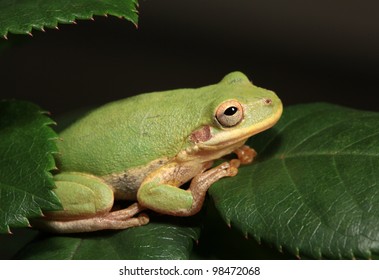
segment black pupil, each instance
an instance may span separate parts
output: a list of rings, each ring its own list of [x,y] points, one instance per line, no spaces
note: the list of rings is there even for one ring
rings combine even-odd
[[[238,108],[233,106],[232,106],[228,108],[224,111],[224,113],[225,115],[230,116],[234,115],[238,110]]]

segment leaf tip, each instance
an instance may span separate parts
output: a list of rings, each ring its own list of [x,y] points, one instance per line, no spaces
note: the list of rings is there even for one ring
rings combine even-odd
[[[51,169],[51,171],[59,171],[59,168],[57,166],[53,166]]]
[[[367,250],[369,251],[366,251],[366,257],[368,260],[372,260],[373,258],[371,250]]]
[[[262,245],[262,241],[260,237],[256,236],[254,237],[256,241],[259,245]]]
[[[224,216],[224,220],[228,228],[231,229],[232,225],[231,224],[231,219],[230,218],[226,216],[225,218]]]
[[[51,116],[51,112],[46,110],[40,110],[39,113],[43,115]]]
[[[280,253],[283,253],[283,249],[282,245],[279,245],[277,248]]]
[[[354,253],[352,249],[349,250],[350,255],[350,259],[355,260],[356,258]]]
[[[295,257],[300,260],[301,258],[300,253],[300,249],[297,247],[295,250]]]

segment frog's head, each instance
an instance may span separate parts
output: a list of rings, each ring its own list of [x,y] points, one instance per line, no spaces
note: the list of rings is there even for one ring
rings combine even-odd
[[[233,72],[223,78],[221,82],[214,86],[209,93],[209,100],[211,100],[207,112],[211,112],[214,114],[208,118],[208,125],[204,125],[192,133],[190,137],[192,143],[196,143],[197,147],[204,151],[226,150],[225,153],[237,147],[246,141],[250,137],[271,127],[278,121],[282,113],[282,104],[280,100],[274,92],[254,86],[245,75],[239,72]]]

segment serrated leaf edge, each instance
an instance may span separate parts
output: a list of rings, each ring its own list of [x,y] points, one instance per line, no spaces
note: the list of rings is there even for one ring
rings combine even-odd
[[[56,186],[54,182],[53,177],[52,171],[58,169],[56,163],[54,156],[54,154],[58,154],[59,152],[56,143],[59,139],[59,137],[57,133],[53,130],[52,125],[56,125],[58,124],[54,121],[48,116],[46,116],[50,113],[46,111],[39,111],[40,114],[45,116],[49,119],[42,125],[49,130],[51,134],[56,136],[48,138],[47,141],[53,143],[54,148],[55,149],[51,151],[46,155],[48,164],[50,165],[45,172],[47,178],[49,178],[52,184],[51,186],[48,186],[50,190],[52,195],[56,198],[59,203],[60,204],[56,206],[62,207],[62,206],[59,199],[52,190],[56,188]],[[41,212],[41,218],[43,215],[42,210]]]
[[[28,27],[23,30],[19,30],[15,31],[8,28],[4,31],[6,32],[2,34],[3,38],[7,40],[9,33],[15,34],[28,35],[33,37],[33,31],[39,31],[46,32],[45,28],[54,29],[59,30],[58,24],[77,24],[77,20],[95,20],[93,16],[103,16],[105,17],[112,16],[116,17],[120,19],[125,19],[133,23],[136,28],[138,28],[138,17],[139,13],[136,8],[139,6],[137,0],[132,0],[135,8],[130,10],[132,12],[136,14],[136,18],[135,19],[129,16],[110,10],[109,10],[104,13],[96,13],[92,11],[86,16],[80,15],[73,13],[71,18],[66,18],[54,17],[53,20],[55,21],[52,25],[44,24],[38,24],[32,23],[28,25]]]
[[[48,178],[51,185],[47,185],[47,191],[50,191],[51,196],[55,197],[58,203],[60,204],[56,204],[36,196],[35,193],[31,195],[37,206],[38,204],[34,198],[38,198],[41,200],[48,202],[48,204],[54,205],[58,207],[62,207],[59,199],[52,190],[56,188],[51,171],[57,168],[54,156],[53,155],[54,153],[58,153],[58,149],[55,141],[59,138],[55,131],[52,129],[51,125],[56,125],[56,122],[51,119],[47,116],[49,112],[40,110],[40,111],[36,112],[47,117],[47,121],[42,124],[41,127],[42,128],[48,129],[51,135],[57,135],[54,137],[48,138],[47,141],[52,141],[55,150],[51,151],[46,154],[47,170],[44,171],[46,178]],[[30,223],[30,219],[37,218],[39,217],[25,217],[25,227],[32,227]],[[36,213],[40,218],[44,216],[42,208],[38,206],[38,213]],[[6,225],[8,234],[13,234],[10,225]],[[25,190],[22,191],[26,192]]]

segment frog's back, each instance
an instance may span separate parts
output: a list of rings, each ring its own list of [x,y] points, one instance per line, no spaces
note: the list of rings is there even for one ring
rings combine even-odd
[[[192,100],[203,95],[194,89],[186,89],[163,92],[158,92],[138,95],[133,97],[107,104],[95,110],[63,131],[60,136],[63,140],[58,143],[60,154],[58,158],[58,164],[61,170],[87,172],[97,175],[105,175],[126,170],[130,168],[144,165],[156,159],[173,157],[181,150],[194,126],[200,126],[203,121],[201,117],[202,110],[195,109],[197,103]]]

